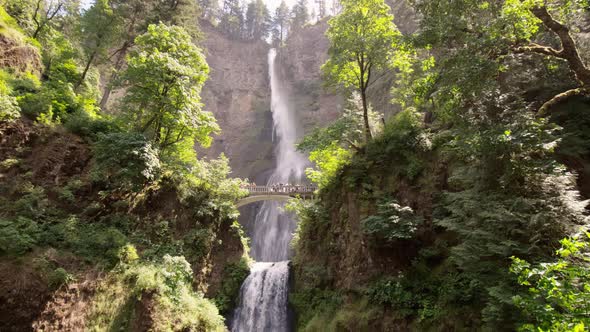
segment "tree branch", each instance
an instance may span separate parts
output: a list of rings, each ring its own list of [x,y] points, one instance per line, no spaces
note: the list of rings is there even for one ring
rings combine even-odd
[[[573,71],[576,78],[583,87],[590,87],[590,70],[585,65],[580,56],[574,40],[568,27],[554,19],[545,6],[532,8],[532,13],[543,22],[545,27],[557,35],[561,43],[561,49],[555,54],[549,54],[564,59],[568,62],[570,69]],[[547,51],[551,52],[549,47]],[[539,50],[537,47],[533,49]]]
[[[575,88],[577,89],[572,89],[559,94],[555,96],[551,99],[543,104],[537,113],[537,116],[542,117],[546,116],[549,112],[551,108],[572,98],[576,96],[588,95],[590,93],[587,89],[581,88]]]
[[[41,22],[39,22],[38,17],[41,4],[42,0],[38,0],[36,4],[36,7],[33,15],[32,18],[37,27],[33,34],[32,38],[36,38],[37,34],[38,34],[40,29],[41,29]]]
[[[514,48],[514,53],[520,54],[521,53],[537,53],[561,58],[560,51],[554,49],[554,48],[546,46],[543,46],[535,43],[531,43],[530,45],[525,46],[521,46]]]
[[[180,132],[179,132],[175,141],[170,142],[166,142],[166,141],[161,145],[162,149],[166,148],[175,144],[178,143],[184,139],[183,135],[186,128],[187,127],[183,127]]]
[[[362,149],[349,139],[348,138],[344,138],[344,141],[349,144],[352,148],[358,152],[361,152],[362,150]]]

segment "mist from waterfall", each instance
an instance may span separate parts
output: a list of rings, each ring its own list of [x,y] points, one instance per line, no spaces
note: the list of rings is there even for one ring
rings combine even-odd
[[[269,201],[263,203],[256,216],[251,235],[251,256],[260,263],[255,263],[250,274],[241,286],[239,303],[231,320],[232,332],[248,332],[253,331],[284,332],[289,330],[288,311],[288,289],[290,249],[289,245],[296,227],[296,223],[292,216],[284,211],[280,203]],[[288,96],[285,89],[280,81],[275,64],[276,56],[276,49],[271,49],[268,54],[269,74],[271,89],[271,107],[273,119],[273,139],[276,149],[276,166],[268,181],[269,187],[280,183],[299,184],[304,180],[304,171],[308,164],[307,158],[296,150],[295,145],[299,139],[295,118],[288,106]]]

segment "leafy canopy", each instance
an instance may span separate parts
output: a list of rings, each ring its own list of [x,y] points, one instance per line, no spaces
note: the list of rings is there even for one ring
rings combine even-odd
[[[528,317],[530,322],[521,326],[520,330],[525,331],[585,331],[590,324],[590,318],[588,314],[590,310],[590,260],[589,256],[590,250],[590,233],[584,233],[561,241],[562,246],[557,252],[558,260],[550,263],[542,263],[534,266],[524,260],[514,257],[511,271],[518,275],[518,280],[520,284],[528,288],[528,294],[515,296],[514,301]]]
[[[366,80],[366,77],[361,77],[361,72],[370,68],[378,69],[386,66],[396,43],[401,35],[393,21],[393,16],[390,12],[390,8],[381,0],[362,0],[358,1],[346,0],[342,2],[343,10],[341,14],[330,20],[330,27],[326,33],[330,41],[329,59],[324,66],[324,71],[332,84],[341,84],[347,87],[358,87],[360,80]]]
[[[128,58],[128,67],[123,74],[122,85],[127,87],[127,94],[123,101],[123,105],[135,129],[144,134],[162,151],[166,150],[183,141],[197,142],[206,147],[211,143],[210,133],[218,132],[219,128],[212,114],[202,110],[200,92],[208,75],[209,69],[201,50],[191,42],[191,37],[180,27],[159,24],[149,26],[146,33],[136,38],[137,49],[132,52]]]
[[[362,102],[366,140],[371,138],[366,92],[371,83],[371,78],[374,71],[386,68],[389,64],[390,59],[400,40],[401,34],[393,22],[393,16],[390,12],[390,8],[381,0],[346,0],[342,2],[343,10],[341,14],[331,19],[327,35],[330,41],[329,58],[323,67],[324,74],[329,85],[335,87],[342,86],[348,89],[352,88],[360,93]]]

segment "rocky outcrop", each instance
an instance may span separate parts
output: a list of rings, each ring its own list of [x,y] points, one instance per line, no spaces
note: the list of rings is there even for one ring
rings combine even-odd
[[[42,70],[42,63],[39,49],[27,41],[26,37],[20,30],[12,18],[0,6],[0,69],[5,68],[18,73],[30,72],[39,76]]]
[[[206,54],[206,59],[210,67],[210,76],[202,92],[202,99],[206,110],[214,114],[222,130],[221,134],[215,137],[211,148],[199,151],[201,156],[216,157],[223,152],[230,160],[235,177],[252,178],[273,168],[272,153],[272,115],[270,109],[270,90],[268,76],[267,58],[269,47],[264,41],[241,41],[229,39],[208,22],[202,21],[201,27],[205,35],[202,45]]]
[[[285,82],[291,97],[291,104],[295,109],[303,129],[307,131],[314,127],[321,126],[338,117],[342,109],[344,99],[336,93],[325,88],[322,81],[321,67],[328,58],[329,41],[325,34],[329,26],[327,18],[312,25],[307,25],[291,33],[284,47],[280,49],[278,60],[281,70],[282,78]],[[369,98],[374,109],[387,115],[392,114],[398,110],[391,102],[390,89],[395,78],[393,72],[375,74],[377,78],[369,90]],[[395,0],[388,1],[394,15],[396,24],[402,33],[409,34],[417,30],[417,23],[414,11],[405,1]]]
[[[38,49],[33,46],[29,45],[18,40],[18,38],[12,38],[8,35],[0,34],[0,68],[7,68],[20,73],[31,72],[39,76],[42,68],[41,59]]]
[[[329,42],[324,32],[328,29],[327,19],[312,25],[308,25],[292,33],[287,41],[285,46],[279,50],[277,61],[280,71],[281,78],[290,98],[290,104],[294,109],[303,130],[308,131],[314,127],[321,126],[336,118],[342,109],[343,98],[324,89],[322,85],[321,67],[328,57]]]

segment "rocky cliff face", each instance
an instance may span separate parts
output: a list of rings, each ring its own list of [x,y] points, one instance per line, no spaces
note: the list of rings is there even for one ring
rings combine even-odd
[[[202,93],[202,98],[206,110],[213,112],[223,132],[216,137],[210,149],[204,150],[200,154],[210,157],[216,157],[222,152],[229,158],[235,176],[252,178],[272,168],[272,115],[270,109],[270,90],[268,76],[267,56],[269,47],[264,41],[252,42],[231,40],[219,32],[209,22],[202,22],[201,26],[206,38],[202,43],[210,69],[210,77],[205,86]]]
[[[199,149],[202,156],[216,157],[223,152],[229,159],[235,176],[247,178],[258,183],[265,182],[274,165],[274,151],[272,143],[272,114],[270,108],[270,92],[267,55],[270,46],[262,41],[241,41],[229,39],[208,22],[203,21],[200,26],[205,35],[203,46],[211,72],[202,94],[203,101],[206,110],[214,113],[222,130],[221,134],[215,137],[214,142],[209,150]],[[278,50],[277,63],[282,81],[290,96],[289,104],[295,111],[299,121],[298,125],[303,134],[338,117],[343,106],[343,98],[323,87],[321,76],[321,67],[328,57],[329,42],[325,34],[328,27],[328,18],[315,24],[309,25],[292,32],[284,46]],[[387,114],[396,111],[390,101],[389,86],[393,79],[393,75],[383,75],[370,91],[370,97],[375,109]],[[415,16],[412,10],[403,0],[390,0],[389,4],[395,16],[396,23],[403,33],[413,32],[416,28]]]
[[[321,126],[338,117],[343,107],[344,98],[336,93],[325,88],[322,82],[321,66],[325,63],[328,57],[329,41],[325,34],[329,26],[327,18],[315,24],[306,26],[291,33],[285,45],[279,52],[278,62],[281,69],[281,74],[291,95],[291,104],[295,109],[302,127],[306,132],[314,127]],[[379,78],[374,82],[369,91],[369,99],[376,110],[387,115],[395,112],[397,108],[391,104],[390,89],[395,76],[391,73],[375,75]],[[389,4],[395,17],[395,22],[402,33],[407,34],[414,32],[417,27],[415,15],[412,8],[404,1],[396,0],[389,0]]]
[[[290,96],[290,103],[293,108],[304,131],[320,126],[336,118],[342,109],[343,98],[322,88],[321,67],[328,57],[329,42],[325,35],[328,26],[327,19],[312,25],[308,25],[293,32],[289,37],[284,47],[279,50],[277,62],[281,77]]]

